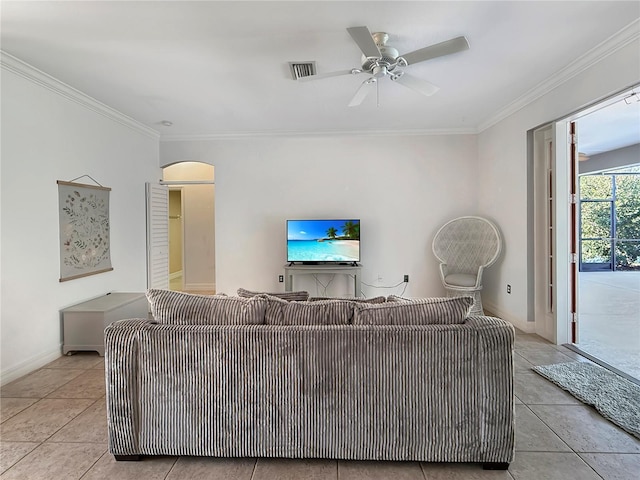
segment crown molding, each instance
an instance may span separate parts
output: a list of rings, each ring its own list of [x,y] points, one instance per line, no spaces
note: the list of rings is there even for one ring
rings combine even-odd
[[[316,132],[308,131],[246,132],[211,134],[181,134],[161,135],[160,140],[162,142],[199,141],[232,140],[240,140],[264,138],[281,138],[285,137],[296,138],[309,137],[313,138],[320,137],[378,137],[401,136],[425,136],[448,135],[476,135],[478,131],[474,128],[461,128],[459,129],[451,128],[449,129],[424,129],[402,130],[354,130],[318,131]]]
[[[36,84],[45,88],[94,112],[102,115],[137,132],[156,140],[160,138],[159,132],[116,110],[106,105],[44,72],[5,52],[0,49],[0,67]]]
[[[515,113],[526,106],[569,80],[640,37],[640,19],[637,19],[578,58],[512,102],[478,125],[477,133],[480,133]]]

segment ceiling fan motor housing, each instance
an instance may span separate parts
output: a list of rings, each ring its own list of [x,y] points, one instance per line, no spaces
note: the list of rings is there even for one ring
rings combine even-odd
[[[385,72],[393,70],[396,65],[396,59],[399,55],[399,52],[394,48],[386,45],[389,38],[388,32],[374,32],[371,35],[380,53],[380,57],[370,57],[362,56],[362,69],[367,72],[380,75],[381,73],[381,67]]]
[[[362,58],[362,66],[363,70],[367,71],[371,71],[375,66],[386,66],[390,70],[395,69],[396,59],[399,55],[398,50],[390,46],[378,46],[380,51],[381,57],[375,58],[368,58],[363,55]]]

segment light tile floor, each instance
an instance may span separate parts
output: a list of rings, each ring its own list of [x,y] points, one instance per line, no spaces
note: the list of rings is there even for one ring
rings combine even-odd
[[[640,441],[600,416],[597,412],[531,371],[531,365],[555,363],[584,359],[566,348],[552,345],[536,335],[518,332],[515,350],[516,456],[508,471],[483,471],[480,464],[435,464],[415,462],[392,462],[270,459],[228,459],[167,456],[143,459],[139,462],[116,462],[107,451],[106,411],[104,392],[104,361],[97,354],[83,353],[60,358],[44,368],[4,386],[0,391],[0,479],[41,480],[153,479],[298,480],[387,480],[463,480],[468,479],[543,480],[637,479],[640,471]]]

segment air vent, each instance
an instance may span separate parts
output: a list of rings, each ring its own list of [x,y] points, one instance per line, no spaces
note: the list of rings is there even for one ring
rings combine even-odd
[[[314,61],[310,61],[308,62],[289,62],[292,77],[295,80],[317,74],[316,73],[316,66]]]

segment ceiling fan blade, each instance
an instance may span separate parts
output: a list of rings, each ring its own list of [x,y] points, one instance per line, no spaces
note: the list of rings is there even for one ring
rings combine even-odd
[[[400,56],[407,62],[408,66],[409,65],[435,58],[455,53],[469,49],[469,44],[465,36],[460,36],[437,44],[435,44]]]
[[[436,93],[440,88],[425,80],[418,78],[408,74],[404,73],[403,75],[396,77],[391,77],[392,80],[425,96],[430,96]]]
[[[347,28],[347,30],[362,52],[367,57],[379,58],[382,56],[375,42],[372,37],[372,35],[367,26],[361,26],[357,27],[353,27]]]
[[[319,79],[345,75],[362,73],[357,69],[350,69],[348,70],[343,70],[324,73],[312,75],[307,76],[298,78],[299,82],[311,81]]]
[[[348,105],[350,107],[359,106],[369,94],[376,87],[377,79],[371,77],[363,82],[351,100]]]

